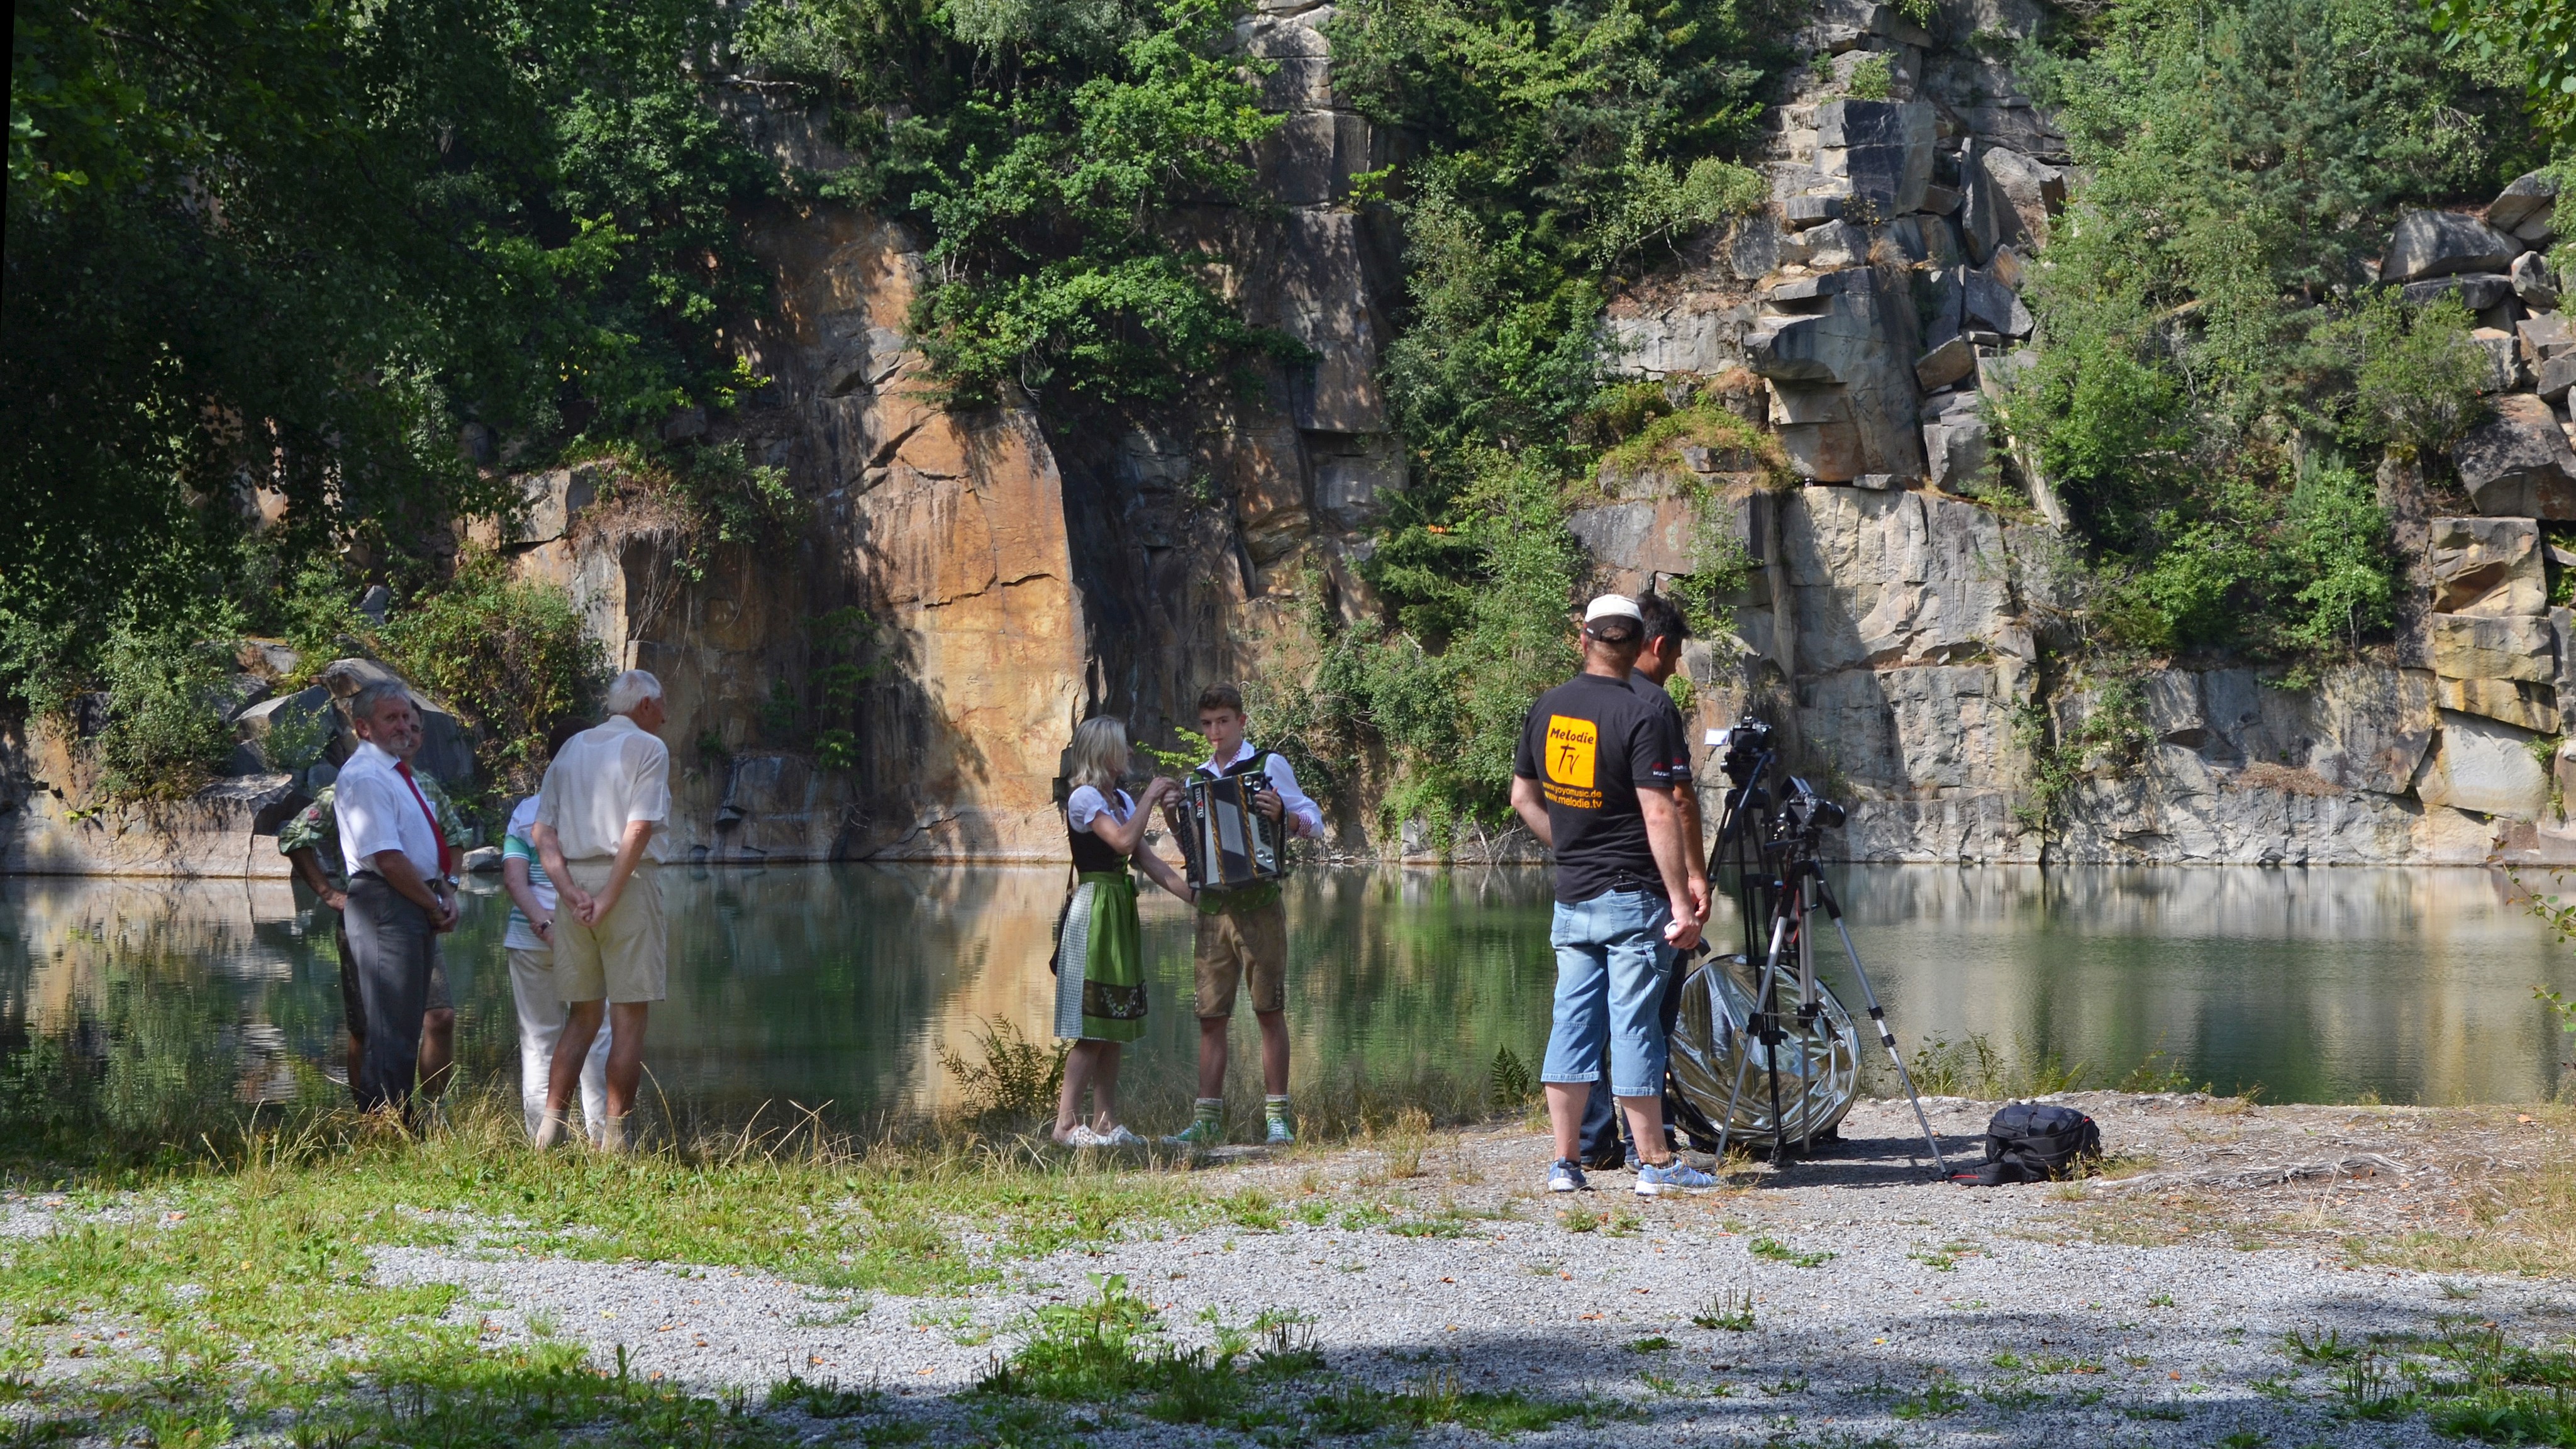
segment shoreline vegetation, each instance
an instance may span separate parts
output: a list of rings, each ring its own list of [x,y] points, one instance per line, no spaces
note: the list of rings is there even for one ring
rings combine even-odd
[[[786,1363],[765,1390],[648,1373],[539,1314],[517,1335],[493,1329],[498,1303],[454,1283],[385,1281],[385,1255],[405,1252],[784,1281],[824,1306],[906,1299],[961,1334],[979,1300],[1013,1292],[1045,1261],[1082,1263],[1144,1244],[1340,1229],[1402,1253],[1492,1231],[1606,1248],[1708,1219],[1732,1234],[1788,1184],[1738,1153],[1711,1198],[1632,1205],[1620,1191],[1560,1212],[1511,1166],[1538,1151],[1527,1113],[1453,1093],[1450,1116],[1348,1094],[1314,1107],[1310,1142],[1290,1150],[1071,1156],[1043,1141],[1030,1103],[1047,1088],[1046,1051],[994,1034],[984,1063],[951,1065],[977,1087],[980,1111],[837,1132],[819,1111],[782,1107],[732,1131],[694,1131],[628,1157],[526,1149],[514,1096],[491,1081],[456,1091],[445,1124],[418,1139],[342,1108],[236,1109],[177,1134],[39,1131],[12,1103],[0,1224],[0,1430],[13,1443],[515,1444],[1058,1443],[1107,1427],[1186,1423],[1244,1443],[1362,1442],[1444,1424],[1494,1435],[1606,1427],[1651,1413],[1624,1393],[1481,1388],[1438,1364],[1391,1384],[1328,1359],[1308,1319],[1287,1302],[1186,1328],[1155,1304],[1161,1287],[1102,1270],[958,1341],[988,1345],[986,1362],[962,1392],[895,1391]],[[2086,1107],[2144,1103],[2183,1122],[2154,1149],[2119,1140],[2101,1178],[2031,1190],[2068,1220],[2038,1231],[2043,1242],[2315,1250],[2319,1267],[2559,1279],[2576,1274],[2576,1107],[2276,1107],[2188,1092],[2141,1074]],[[2430,1318],[2406,1335],[2304,1337],[2281,1352],[2349,1385],[2320,1387],[2321,1413],[2429,1423],[2496,1442],[2576,1443],[2576,1343],[2526,1343]],[[2245,1211],[2174,1155],[2271,1117],[2312,1136],[2338,1120],[2430,1135],[2518,1132],[2475,1179],[2455,1181],[2435,1226],[2360,1227],[2291,1169],[2279,1210]],[[1973,1047],[1934,1085],[2049,1090],[2067,1081],[1977,1074]],[[1945,1133],[1962,1149],[1991,1104],[1946,1097]],[[1757,1235],[1751,1252],[1797,1269],[1831,1260]],[[1751,1289],[1740,1304],[1708,1307],[1708,1322],[1753,1321]],[[1896,1135],[1845,1155],[1898,1160]],[[1931,1414],[1945,1390],[1937,1380],[1908,1402]]]

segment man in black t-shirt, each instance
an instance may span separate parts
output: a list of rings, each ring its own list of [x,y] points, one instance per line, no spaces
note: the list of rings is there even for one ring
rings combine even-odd
[[[1704,929],[1711,909],[1695,785],[1690,777],[1689,738],[1681,713],[1664,686],[1677,672],[1689,627],[1680,609],[1669,599],[1650,591],[1635,598],[1642,621],[1642,646],[1630,676],[1630,685],[1664,716],[1677,744],[1672,791],[1686,845],[1685,864],[1694,916]],[[1595,1092],[1589,1095],[1579,1137],[1582,1163],[1587,1167],[1636,1169],[1641,1160],[1634,1138],[1622,1145],[1617,1113],[1609,1093]],[[1680,1009],[1685,964],[1676,953],[1668,953],[1658,1020],[1667,1041]]]
[[[1532,832],[1556,854],[1556,902],[1551,937],[1559,966],[1551,1033],[1542,1071],[1557,1153],[1548,1178],[1551,1192],[1587,1187],[1578,1157],[1579,1124],[1608,1049],[1611,1087],[1645,1156],[1635,1190],[1641,1195],[1712,1187],[1714,1179],[1685,1165],[1663,1144],[1661,1103],[1667,1053],[1658,1017],[1670,953],[1696,944],[1700,927],[1686,863],[1696,844],[1684,842],[1672,791],[1677,768],[1688,779],[1687,757],[1668,704],[1661,709],[1629,685],[1642,640],[1643,619],[1633,600],[1605,594],[1587,607],[1583,627],[1584,673],[1542,696],[1528,715],[1517,753],[1511,803]]]

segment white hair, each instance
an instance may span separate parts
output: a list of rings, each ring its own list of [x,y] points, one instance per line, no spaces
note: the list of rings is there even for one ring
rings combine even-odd
[[[661,700],[664,696],[663,686],[652,673],[641,670],[628,670],[616,677],[607,692],[604,711],[610,715],[628,715],[647,700]]]
[[[353,719],[366,721],[372,726],[376,714],[382,704],[390,700],[410,701],[409,689],[399,682],[379,681],[362,686],[351,698],[349,708]]]

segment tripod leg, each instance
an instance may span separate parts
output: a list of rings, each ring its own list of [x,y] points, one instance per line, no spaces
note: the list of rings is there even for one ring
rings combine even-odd
[[[1779,1089],[1779,1041],[1765,1041],[1765,1059],[1773,1126],[1772,1164],[1776,1168],[1785,1164],[1789,1157],[1787,1127],[1781,1107]],[[1777,998],[1779,977],[1777,971],[1770,973],[1769,988],[1763,1000],[1766,1021],[1772,1034],[1782,1036]],[[1806,947],[1803,920],[1798,922],[1801,951]],[[1784,912],[1794,910],[1793,906],[1784,905]]]
[[[1785,918],[1775,920],[1772,942],[1758,988],[1751,1000],[1754,1016],[1760,1016],[1761,1005],[1772,986],[1782,951],[1782,944],[1787,926]],[[1733,1116],[1739,1101],[1746,1071],[1750,1064],[1750,1048],[1740,1060],[1724,1114],[1720,1121],[1717,1154],[1719,1161],[1723,1161],[1731,1133]],[[1749,1019],[1746,1024],[1749,1029],[1754,1023]]]
[[[1870,1017],[1877,1029],[1882,1044],[1899,1075],[1942,1178],[1948,1179],[1946,1163],[1907,1069],[1898,1051],[1897,1044],[1838,910],[1833,912],[1833,918],[1856,979],[1861,987]]]

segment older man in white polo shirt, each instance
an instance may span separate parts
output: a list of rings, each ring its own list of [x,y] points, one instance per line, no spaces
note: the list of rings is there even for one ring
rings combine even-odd
[[[367,738],[341,767],[334,793],[334,817],[348,883],[343,921],[365,1023],[362,1060],[351,1065],[352,1092],[362,1110],[392,1108],[410,1118],[424,1016],[429,997],[435,935],[456,926],[451,849],[405,758],[416,745],[421,722],[407,691],[399,685],[379,684],[362,689],[351,701],[352,718],[365,722]]]
[[[556,983],[568,1006],[566,1025],[555,1046],[538,1147],[549,1148],[562,1138],[585,1057],[605,1015],[613,1027],[599,1144],[610,1151],[625,1151],[627,1119],[641,1075],[641,1051],[649,1005],[666,995],[666,939],[658,871],[669,804],[669,751],[657,735],[666,720],[662,686],[648,671],[630,670],[616,678],[609,692],[605,722],[566,741],[545,774],[531,840],[559,894],[554,949]]]

